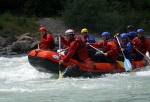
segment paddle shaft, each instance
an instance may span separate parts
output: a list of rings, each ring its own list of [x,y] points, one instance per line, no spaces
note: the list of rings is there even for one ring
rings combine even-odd
[[[145,55],[136,48],[134,48],[135,50],[139,52],[139,53],[145,57],[148,57]]]
[[[102,53],[103,55],[104,53],[95,47],[89,44],[89,46]],[[124,67],[123,62],[121,61],[117,61],[119,64],[120,65],[123,67]]]
[[[39,48],[39,43],[38,45],[38,50]]]
[[[145,55],[137,49],[135,48],[134,47],[135,50],[139,52],[139,53],[145,57],[148,63],[149,65],[150,63],[150,59]]]
[[[102,53],[103,55],[104,53],[95,47],[89,44],[89,46]]]
[[[61,69],[61,65],[59,63],[59,80],[62,76]],[[61,38],[59,36],[59,51],[61,50]],[[62,52],[59,52],[59,55],[60,61],[61,59],[61,54],[60,53]]]
[[[121,50],[121,45],[117,36],[116,38],[120,48]],[[124,59],[125,57],[125,56],[122,50],[121,51],[122,52]]]
[[[126,58],[122,50],[120,51],[122,52],[124,59],[124,67],[126,71],[129,71],[132,67],[132,66],[129,60],[127,59]],[[117,36],[116,38],[118,43],[120,47],[121,50],[121,45],[119,40]]]

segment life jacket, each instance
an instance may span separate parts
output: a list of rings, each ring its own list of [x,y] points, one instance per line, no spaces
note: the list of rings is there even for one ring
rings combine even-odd
[[[87,47],[83,39],[84,38],[79,37],[81,36],[76,36],[75,41],[79,43],[80,46],[76,49],[76,51],[74,55],[76,58],[74,58],[80,61],[84,61],[87,57],[88,59],[88,52]],[[81,53],[83,55],[81,58]],[[84,58],[83,59],[83,57],[84,57]]]
[[[123,42],[121,41],[120,43],[122,48],[125,48],[127,44],[128,42],[129,44],[129,41]],[[131,54],[133,51],[133,47],[130,51]],[[132,42],[131,45],[132,47]]]
[[[140,38],[140,40],[137,36],[136,38],[134,38],[132,42],[134,46],[135,45],[136,46],[138,50],[144,54],[146,54],[147,49],[147,45],[145,45],[145,41],[148,40],[144,37]]]
[[[144,50],[149,52],[150,54],[150,40],[144,37],[141,38],[142,44],[141,46],[144,46],[143,52]],[[146,52],[145,53],[146,55]]]
[[[117,45],[115,41],[116,40],[110,39],[106,41],[105,41],[103,45],[103,50],[104,52],[108,52],[110,49],[111,51],[110,47],[107,46],[108,41],[109,42],[113,42],[114,43],[116,47],[116,51],[114,52],[112,52],[114,53],[110,56],[116,60],[118,59],[118,50]]]
[[[105,45],[107,45],[107,43],[111,41],[114,42],[117,47],[118,52],[120,49],[118,42],[114,39],[110,39],[106,41],[105,42],[103,45],[104,50],[105,49],[104,52],[107,52],[105,50],[106,50],[109,48]]]
[[[80,46],[77,50],[77,53],[79,53],[83,51],[83,50],[86,46],[85,42],[83,42],[83,40],[80,36],[76,36],[75,41],[77,41],[78,42]]]
[[[52,35],[47,33],[48,34],[46,34],[41,38],[42,44],[39,46],[43,49],[50,49],[51,50],[55,48],[55,44],[54,39]],[[44,40],[48,40],[50,42],[47,42],[43,43]]]
[[[123,51],[123,53],[121,51],[119,55],[121,54],[122,55],[124,53],[125,57],[126,58],[130,60],[131,58],[131,54],[133,51],[132,43],[129,41],[123,42],[121,41],[120,43],[122,48],[126,49]]]

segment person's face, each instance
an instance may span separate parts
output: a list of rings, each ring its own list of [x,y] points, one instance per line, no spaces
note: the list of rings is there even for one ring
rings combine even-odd
[[[81,34],[83,35],[81,36],[86,37],[87,36],[87,32]]]
[[[142,37],[142,34],[141,33],[137,33],[137,37],[140,38]]]
[[[66,37],[69,41],[70,40],[70,36],[68,35],[66,35]]]
[[[44,36],[46,32],[45,30],[41,30],[40,32],[41,36]]]
[[[131,29],[127,28],[127,32],[131,32]]]
[[[127,38],[121,38],[122,42],[126,42],[127,40]]]
[[[102,40],[105,41],[106,41],[107,37],[106,39],[106,36],[102,36]]]

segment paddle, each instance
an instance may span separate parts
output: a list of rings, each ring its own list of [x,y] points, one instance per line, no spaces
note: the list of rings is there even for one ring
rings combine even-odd
[[[93,48],[99,52],[103,54],[103,51],[100,50],[93,46],[89,44],[89,46]]]
[[[62,78],[61,67],[60,63],[59,66],[59,79]],[[59,51],[61,51],[61,38],[59,36]],[[61,52],[59,52],[59,57],[61,61]]]
[[[134,49],[142,55],[143,55],[146,60],[147,60],[149,66],[150,64],[150,59],[145,55],[137,49],[135,47]]]
[[[129,71],[132,67],[132,66],[129,60],[127,59],[126,58],[122,50],[121,50],[124,58],[124,67],[126,71]],[[121,45],[117,36],[116,38],[120,48],[121,49]]]
[[[39,49],[39,43],[38,45],[38,51]]]
[[[104,53],[95,47],[89,44],[89,46],[101,53],[103,54]],[[121,67],[124,67],[124,63],[121,61],[117,61]]]
[[[68,70],[72,70],[72,66],[67,66],[63,72],[62,70],[62,77],[65,75]]]

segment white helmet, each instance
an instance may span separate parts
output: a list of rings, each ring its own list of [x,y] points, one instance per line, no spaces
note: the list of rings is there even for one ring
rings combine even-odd
[[[68,29],[65,33],[66,35],[70,35],[75,34],[75,31],[71,29]]]

